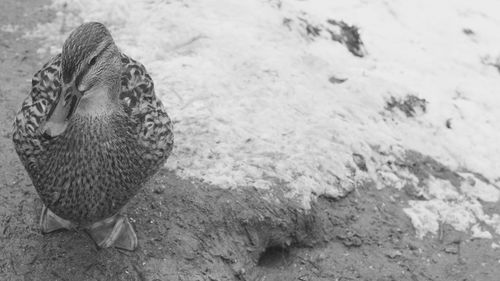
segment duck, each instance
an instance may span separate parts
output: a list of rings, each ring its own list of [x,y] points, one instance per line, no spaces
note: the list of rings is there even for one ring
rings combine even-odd
[[[164,165],[171,153],[174,143],[172,122],[161,101],[155,93],[153,80],[142,64],[121,52],[108,29],[100,22],[87,22],[74,29],[63,43],[61,52],[49,60],[33,77],[31,88],[14,120],[12,137],[15,149],[43,204],[40,219],[41,232],[45,234],[65,229],[86,231],[100,248],[114,247],[132,251],[138,247],[137,235],[130,221],[123,211],[125,206]]]

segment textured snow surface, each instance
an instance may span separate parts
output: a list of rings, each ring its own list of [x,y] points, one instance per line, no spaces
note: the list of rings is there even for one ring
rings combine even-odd
[[[122,50],[146,65],[155,82],[157,94],[161,97],[175,123],[176,148],[167,165],[181,176],[200,178],[210,183],[229,188],[248,186],[271,188],[277,183],[283,185],[307,207],[315,195],[339,196],[361,181],[371,179],[381,188],[389,183],[398,188],[403,173],[380,168],[384,160],[374,149],[396,155],[410,149],[430,156],[456,171],[472,171],[483,175],[489,183],[476,180],[473,186],[457,188],[444,181],[431,179],[423,201],[410,201],[405,210],[421,235],[436,233],[439,223],[446,222],[479,237],[488,237],[480,223],[488,225],[491,231],[500,234],[500,216],[484,213],[481,201],[498,201],[500,173],[500,111],[500,72],[491,65],[497,63],[500,56],[500,2],[492,0],[467,1],[427,0],[401,1],[319,0],[315,1],[213,0],[172,1],[146,0],[139,1],[55,0],[52,7],[59,11],[53,22],[39,27],[29,35],[45,38],[47,44],[39,51],[57,53],[69,31],[84,21],[101,21],[109,27]],[[341,44],[331,40],[326,28],[332,28],[328,19],[345,22],[358,27],[367,52],[364,58],[354,56]],[[391,98],[404,99],[408,94],[426,100],[426,108],[409,117],[399,110],[387,111],[387,103]],[[355,168],[353,152],[364,156],[368,172]],[[308,25],[320,30],[318,37],[308,31]],[[331,76],[347,80],[342,83],[330,83]],[[405,180],[412,181],[410,174]]]

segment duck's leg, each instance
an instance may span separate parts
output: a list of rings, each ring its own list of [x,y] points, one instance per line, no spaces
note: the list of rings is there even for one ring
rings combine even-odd
[[[87,228],[92,238],[98,246],[103,248],[114,247],[132,251],[136,249],[138,243],[136,234],[128,219],[122,215],[118,214],[111,217],[93,224]]]
[[[75,228],[75,225],[69,221],[61,218],[48,209],[44,204],[42,210],[42,211],[40,219],[40,224],[42,233],[45,234],[59,230],[66,229],[70,230]]]

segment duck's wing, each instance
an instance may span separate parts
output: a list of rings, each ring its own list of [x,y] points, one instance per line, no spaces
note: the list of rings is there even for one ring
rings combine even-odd
[[[122,91],[120,97],[126,109],[126,111],[137,124],[136,131],[139,137],[139,142],[147,151],[145,157],[154,162],[164,162],[171,152],[173,145],[173,125],[161,101],[156,97],[154,89],[154,84],[150,76],[142,64],[127,56],[122,53],[122,60],[123,68],[121,86],[122,84]]]
[[[58,54],[46,63],[34,76],[32,80],[32,88],[29,94],[23,103],[21,109],[16,116],[13,126],[13,139],[17,153],[28,171],[33,170],[28,167],[31,165],[35,165],[37,156],[42,150],[42,138],[39,132],[40,127],[45,121],[47,116],[54,104],[61,91],[61,80],[60,73],[61,55]]]

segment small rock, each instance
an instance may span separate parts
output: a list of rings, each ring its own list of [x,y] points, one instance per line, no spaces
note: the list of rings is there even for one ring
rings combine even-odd
[[[452,127],[451,119],[447,119],[445,124],[448,129],[451,129]]]
[[[304,276],[300,276],[298,279],[301,281],[305,281],[309,280],[305,274]]]
[[[338,237],[346,247],[360,247],[363,243],[362,237],[359,234],[352,230],[347,230],[346,232],[341,234],[337,235],[337,239]]]
[[[352,155],[354,163],[356,164],[359,169],[365,172],[369,171],[368,170],[366,164],[366,162],[363,155],[357,153],[353,153]]]
[[[347,81],[347,78],[338,78],[334,76],[332,76],[329,78],[329,82],[333,84],[339,84],[344,82]]]
[[[475,35],[475,32],[469,28],[463,28],[463,33],[469,36]]]
[[[402,255],[401,251],[397,250],[396,250],[392,249],[394,250],[389,250],[385,255],[390,258],[393,259],[398,257]]]
[[[153,191],[156,195],[157,194],[163,194],[165,192],[165,188],[160,186],[156,187],[153,189]]]
[[[451,254],[458,254],[458,244],[449,244],[451,245],[447,245],[444,249],[444,252]]]
[[[240,279],[244,280],[244,277],[246,273],[245,267],[244,269],[243,264],[239,263],[235,263],[232,267],[235,275],[237,277]]]

